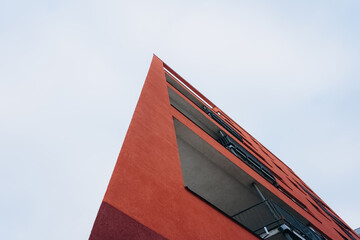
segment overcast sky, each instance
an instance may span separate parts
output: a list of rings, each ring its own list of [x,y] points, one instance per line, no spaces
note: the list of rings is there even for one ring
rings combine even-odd
[[[360,3],[356,1],[253,1],[113,1],[12,1],[0,0],[0,230],[2,239],[87,239],[103,197],[147,73],[153,53],[157,55],[287,164],[353,228],[360,227],[360,164],[358,152],[360,148],[360,67]]]

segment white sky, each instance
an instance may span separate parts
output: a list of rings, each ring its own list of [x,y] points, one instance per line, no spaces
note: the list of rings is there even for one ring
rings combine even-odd
[[[358,66],[360,61],[360,3],[356,1],[299,1],[295,3],[291,1],[117,1],[0,1],[0,230],[2,239],[87,239],[104,194],[150,64],[152,53],[156,54],[286,163],[311,187],[353,228],[360,227],[360,161],[357,153],[360,148],[360,70]]]

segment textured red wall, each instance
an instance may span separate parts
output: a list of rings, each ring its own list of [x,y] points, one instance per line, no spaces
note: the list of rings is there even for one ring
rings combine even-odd
[[[104,198],[104,202],[167,239],[181,240],[190,239],[228,239],[245,239],[249,240],[258,238],[209,206],[186,190],[183,182],[172,115],[162,61],[154,56],[139,100],[108,187]],[[92,232],[90,239],[101,239],[94,236],[99,236],[105,232],[104,228],[121,228],[115,220],[113,227],[110,220],[106,225],[101,225],[100,217],[104,218],[104,214],[99,213]],[[107,236],[105,239],[127,239]],[[132,234],[137,235],[138,231],[134,229]],[[142,239],[154,239],[149,236]],[[128,228],[125,223],[122,228]],[[116,235],[116,231],[111,232]]]

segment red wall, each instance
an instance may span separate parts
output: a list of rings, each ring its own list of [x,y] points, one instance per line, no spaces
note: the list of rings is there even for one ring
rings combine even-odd
[[[167,239],[181,240],[188,239],[247,239],[259,239],[242,228],[190,193],[184,188],[174,127],[162,61],[154,57],[134,114],[103,201],[114,208]],[[113,237],[106,236],[100,237],[102,229],[111,229],[111,222],[105,223],[98,218],[107,219],[105,215],[99,212],[90,239],[154,239],[150,237],[139,238],[135,229],[132,236],[123,236],[118,232],[113,232]],[[114,220],[115,229],[120,227]]]

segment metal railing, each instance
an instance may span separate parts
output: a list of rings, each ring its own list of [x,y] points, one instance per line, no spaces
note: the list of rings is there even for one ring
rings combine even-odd
[[[221,131],[219,133],[221,137],[217,140],[221,144],[236,156],[256,171],[268,181],[274,185],[277,183],[275,178],[272,174],[270,170],[263,164],[252,154],[243,147],[238,143],[232,139],[232,138]]]
[[[267,199],[244,210],[232,216],[232,218],[248,228],[256,234],[260,236],[262,234],[266,232],[279,227],[284,224],[285,224],[293,231],[300,235],[304,238],[310,240],[323,240],[324,238],[313,231],[307,226],[300,221],[293,215],[273,201],[269,199]]]
[[[203,106],[203,111],[219,124],[240,141],[243,142],[243,139],[241,135],[234,129],[230,126],[221,118],[211,110],[205,106]]]

